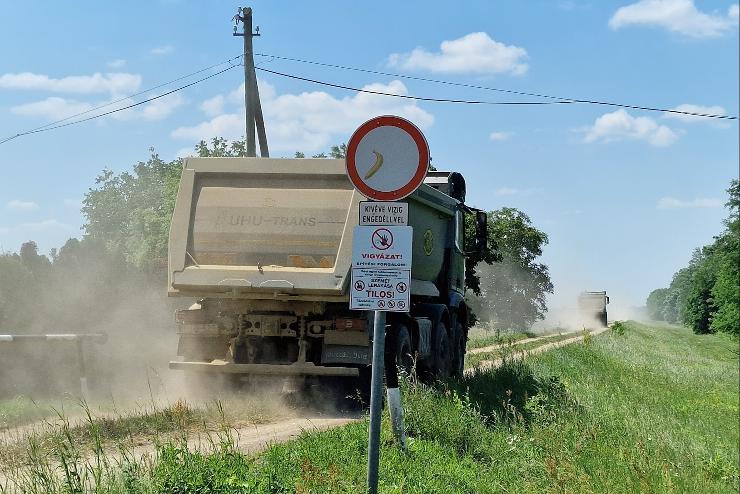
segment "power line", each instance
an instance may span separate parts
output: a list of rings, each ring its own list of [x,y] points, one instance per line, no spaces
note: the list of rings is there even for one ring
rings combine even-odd
[[[558,102],[562,102],[608,106],[657,112],[661,112],[691,116],[731,120],[737,120],[738,116],[694,112],[618,103],[597,100],[570,98],[561,97],[538,93],[514,90],[435,79],[388,72],[308,60],[261,53],[255,53],[255,55],[275,59],[353,71],[426,82],[490,91],[555,100]]]
[[[496,105],[541,105],[564,104],[571,104],[575,102],[571,101],[561,100],[555,101],[509,101],[499,102],[480,100],[451,99],[443,98],[424,97],[409,95],[403,95],[392,93],[364,89],[321,81],[317,80],[257,67],[258,70],[280,76],[326,86],[358,92],[421,101],[467,104]]]
[[[152,98],[107,112],[90,117],[65,124],[57,125],[69,120],[113,105],[132,98],[152,91],[198,74],[234,61],[242,57],[242,54],[230,59],[198,70],[158,85],[133,94],[67,117],[27,131],[21,132],[0,141],[0,145],[21,136],[43,132],[80,123],[138,106],[147,103],[204,81],[240,65],[231,65],[225,69],[193,82]]]

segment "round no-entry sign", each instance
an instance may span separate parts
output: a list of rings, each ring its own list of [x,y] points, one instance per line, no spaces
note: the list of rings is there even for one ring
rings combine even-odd
[[[415,125],[407,120],[396,116],[378,116],[364,123],[356,130],[348,142],[346,158],[346,166],[347,174],[351,182],[358,191],[370,199],[381,201],[392,201],[404,198],[414,192],[423,182],[429,166],[429,149],[425,137]]]

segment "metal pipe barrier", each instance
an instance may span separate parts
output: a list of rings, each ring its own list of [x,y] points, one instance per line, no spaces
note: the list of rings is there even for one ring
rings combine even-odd
[[[17,343],[31,340],[56,341],[66,341],[75,342],[77,351],[78,369],[81,396],[86,400],[88,396],[87,369],[83,348],[84,341],[87,340],[100,344],[107,342],[107,334],[103,333],[81,333],[77,334],[71,333],[65,333],[63,334],[0,334],[0,343]]]

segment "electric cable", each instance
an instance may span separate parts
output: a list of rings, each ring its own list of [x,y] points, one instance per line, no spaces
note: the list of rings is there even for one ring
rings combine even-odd
[[[304,59],[261,53],[255,53],[256,56],[269,57],[275,59],[340,69],[419,81],[483,90],[535,97],[573,103],[608,106],[685,115],[708,118],[731,120],[737,120],[738,116],[703,113],[661,108],[586,99],[568,98],[538,93],[491,87],[466,83],[456,82],[388,72],[308,60]]]
[[[15,134],[0,141],[0,145],[21,136],[33,134],[63,127],[87,121],[114,113],[147,103],[204,81],[229,70],[235,67],[241,66],[241,64],[236,64],[230,65],[225,69],[193,82],[152,98],[120,108],[84,119],[78,120],[61,125],[57,125],[72,119],[121,102],[152,91],[171,84],[223,65],[226,63],[231,63],[235,60],[240,58],[244,55],[239,55],[228,60],[200,69],[196,71],[158,85],[90,109],[64,118],[33,129]]]
[[[394,97],[413,100],[433,102],[469,104],[492,105],[541,105],[564,104],[572,104],[575,102],[566,100],[550,101],[505,101],[499,102],[480,100],[474,100],[454,99],[425,97],[409,95],[405,95],[365,89],[331,83],[275,71],[260,67],[255,69],[276,75],[330,87],[354,91],[363,93]]]

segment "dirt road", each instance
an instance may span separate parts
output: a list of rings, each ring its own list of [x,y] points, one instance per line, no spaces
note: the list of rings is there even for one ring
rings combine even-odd
[[[207,452],[227,434],[238,450],[246,454],[251,455],[261,452],[272,444],[286,442],[296,438],[304,431],[319,431],[341,426],[362,418],[362,414],[317,414],[279,419],[269,423],[237,426],[221,433],[205,431],[191,434],[187,441],[188,447],[193,450]],[[48,423],[46,425],[34,424],[4,431],[0,435],[0,448],[3,443],[23,441],[31,434],[48,428]],[[530,350],[513,353],[516,358],[525,358],[530,355],[544,352],[583,340],[584,336],[580,332],[574,337],[543,345]],[[151,440],[142,439],[140,444],[135,444],[128,453],[130,458],[140,458],[153,455],[157,449]],[[476,367],[465,370],[469,374],[479,369],[487,369],[501,364],[501,359],[481,361]],[[503,345],[497,345],[473,350],[471,354],[494,351]],[[519,345],[533,342],[547,338],[542,337],[521,340],[512,344],[514,349]],[[111,449],[109,459],[113,465],[121,454]],[[592,336],[599,335],[609,328],[591,331]],[[5,480],[0,471],[0,483]]]
[[[531,355],[541,353],[570,344],[578,342],[584,339],[584,335],[580,332],[578,336],[551,343],[545,344],[530,350],[516,351],[516,345],[539,340],[547,337],[534,338],[518,341],[513,344],[514,352],[513,357],[521,359]],[[502,359],[486,360],[482,361],[476,366],[465,370],[465,374],[471,374],[480,369],[487,369],[501,365]],[[606,327],[590,331],[592,337],[602,333],[610,328]],[[492,347],[486,347],[494,350],[501,347],[500,345]],[[474,352],[478,354],[483,352]]]

